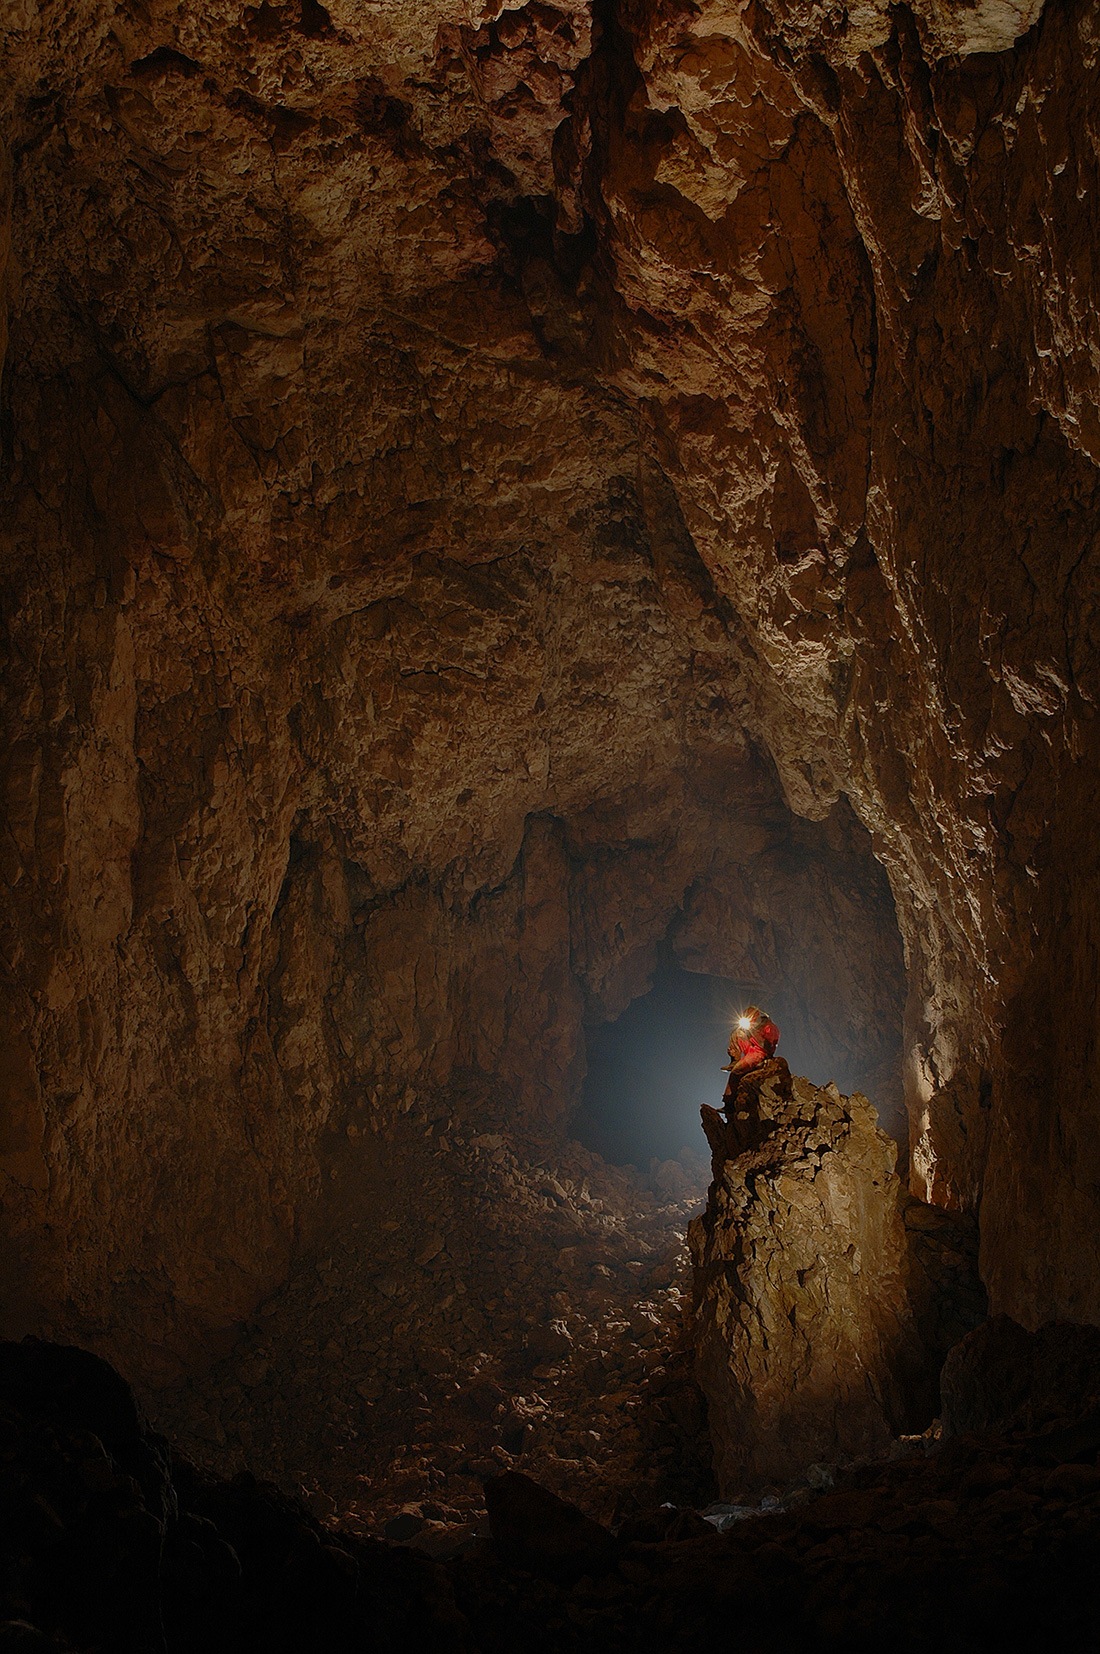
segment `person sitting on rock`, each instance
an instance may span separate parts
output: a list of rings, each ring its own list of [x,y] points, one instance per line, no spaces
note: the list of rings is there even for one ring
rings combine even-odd
[[[724,1069],[729,1075],[722,1104],[727,1110],[736,1093],[742,1076],[774,1056],[781,1035],[777,1026],[758,1006],[749,1006],[737,1020],[730,1038],[729,1049],[730,1062]]]

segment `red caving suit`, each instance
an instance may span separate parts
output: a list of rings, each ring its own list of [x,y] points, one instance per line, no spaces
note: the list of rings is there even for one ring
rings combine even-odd
[[[737,1053],[736,1062],[746,1062],[746,1067],[737,1074],[730,1074],[723,1097],[723,1106],[728,1106],[737,1093],[740,1080],[744,1074],[773,1056],[780,1037],[778,1026],[768,1018],[750,1032],[735,1034],[733,1048]]]
[[[737,1052],[736,1061],[744,1063],[747,1068],[756,1066],[774,1055],[780,1036],[779,1028],[770,1019],[766,1020],[750,1032],[737,1035],[734,1042]]]

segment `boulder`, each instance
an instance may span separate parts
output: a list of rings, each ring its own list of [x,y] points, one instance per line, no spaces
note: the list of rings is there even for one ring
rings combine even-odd
[[[953,1435],[1021,1430],[1036,1431],[1054,1424],[1070,1425],[1100,1413],[1100,1327],[1064,1322],[1051,1322],[1030,1333],[1006,1315],[998,1315],[983,1323],[954,1346],[947,1356],[941,1377],[944,1434]]]
[[[567,1581],[606,1571],[615,1561],[618,1547],[611,1533],[570,1504],[520,1472],[506,1472],[485,1482],[485,1494],[491,1535],[498,1554],[505,1563],[556,1581]]]
[[[26,1336],[21,1342],[0,1342],[0,1404],[41,1420],[58,1431],[84,1431],[95,1437],[121,1470],[135,1479],[151,1511],[162,1521],[172,1506],[172,1494],[168,1478],[167,1443],[147,1426],[131,1389],[112,1366],[98,1356],[77,1347]]]

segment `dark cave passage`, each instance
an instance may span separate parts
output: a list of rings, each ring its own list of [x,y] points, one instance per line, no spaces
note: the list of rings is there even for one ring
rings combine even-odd
[[[589,1029],[587,1047],[588,1067],[581,1106],[572,1120],[577,1139],[612,1163],[647,1168],[652,1161],[706,1152],[698,1118],[701,1103],[719,1104],[725,1081],[721,1071],[732,1018],[748,991],[722,977],[687,970],[668,959],[659,966],[649,992],[632,1002],[618,1018]]]
[[[888,1635],[894,1654],[1094,1647],[1100,1534],[1100,839],[1100,368],[1091,320],[1100,308],[1100,8],[1083,0],[754,7],[611,0],[434,4],[13,2],[0,28],[0,592],[4,619],[0,967],[0,1654],[387,1654],[694,1654],[737,1633],[739,1654],[851,1654]],[[778,1054],[722,1104],[730,1029],[750,1002],[779,1024]]]
[[[614,1020],[588,1028],[587,1071],[581,1104],[571,1124],[576,1139],[615,1165],[632,1165],[643,1171],[655,1160],[691,1159],[707,1153],[699,1118],[700,1105],[721,1106],[730,1030],[738,1013],[750,1000],[761,1004],[778,1022],[781,1032],[780,1052],[794,1072],[824,1083],[832,1078],[843,1092],[856,1089],[861,1078],[852,1059],[828,1047],[829,1017],[823,1009],[801,1007],[795,991],[767,993],[758,982],[739,982],[722,976],[686,969],[668,956],[659,965],[650,988]],[[894,1129],[893,1111],[880,1108],[884,1129]]]

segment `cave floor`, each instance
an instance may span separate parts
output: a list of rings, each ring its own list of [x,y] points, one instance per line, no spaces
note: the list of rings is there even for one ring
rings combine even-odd
[[[501,1110],[488,1129],[468,1130],[437,1103],[431,1117],[416,1108],[354,1144],[329,1172],[332,1192],[324,1233],[298,1261],[286,1286],[259,1309],[230,1354],[204,1375],[147,1401],[158,1425],[195,1461],[221,1475],[244,1466],[307,1498],[316,1515],[347,1530],[443,1543],[484,1516],[483,1479],[507,1468],[522,1470],[606,1523],[667,1502],[698,1507],[714,1497],[702,1399],[694,1383],[684,1325],[690,1290],[684,1235],[689,1219],[703,1204],[709,1171],[702,1157],[666,1164],[651,1178],[608,1164],[578,1143],[515,1129]]]
[[[806,1489],[771,1514],[750,1516],[720,1533],[692,1510],[655,1510],[610,1533],[520,1475],[488,1483],[489,1533],[443,1559],[316,1522],[298,1501],[245,1473],[228,1482],[205,1478],[147,1430],[121,1377],[85,1351],[32,1340],[0,1346],[0,1540],[0,1647],[17,1654],[356,1654],[424,1648],[451,1654],[676,1654],[734,1645],[743,1654],[925,1654],[1002,1654],[1009,1649],[1094,1651],[1100,1619],[1100,1577],[1095,1566],[1100,1530],[1100,1410],[1047,1419],[1006,1435],[912,1440],[885,1458],[848,1466],[828,1492]]]

